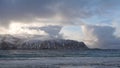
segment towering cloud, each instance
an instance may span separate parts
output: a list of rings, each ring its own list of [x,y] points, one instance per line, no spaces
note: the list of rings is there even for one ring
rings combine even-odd
[[[56,25],[48,25],[44,26],[40,26],[42,27],[36,26],[32,27],[34,26],[30,27],[24,27],[24,29],[33,30],[35,30],[39,32],[39,31],[43,31],[47,34],[50,39],[58,39],[62,38],[62,35],[60,33],[62,26]],[[41,35],[39,33],[36,34]]]
[[[119,38],[114,35],[115,31],[115,28],[111,26],[107,26],[93,25],[85,25],[81,27],[83,28],[82,29],[85,35],[85,41],[88,45],[89,47],[94,48],[101,48],[106,49],[108,48],[113,49],[111,48],[119,49],[120,47],[120,38]]]
[[[41,27],[40,29],[46,32],[47,33],[48,33],[51,38],[60,38],[58,39],[62,38],[62,34],[61,36],[59,33],[61,30],[62,26],[51,26],[53,25],[49,26]]]

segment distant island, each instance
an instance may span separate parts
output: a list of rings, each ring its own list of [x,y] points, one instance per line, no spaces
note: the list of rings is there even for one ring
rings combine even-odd
[[[30,50],[34,49],[35,50],[50,49],[81,49],[79,50],[90,49],[83,43],[85,42],[80,42],[72,40],[58,39],[43,40],[31,40],[33,39],[29,40],[23,40],[22,38],[22,40],[18,38],[12,37],[10,38],[12,39],[7,39],[7,41],[4,37],[1,41],[0,44],[0,50],[10,50],[14,49],[25,50]],[[13,41],[10,41],[11,40]]]

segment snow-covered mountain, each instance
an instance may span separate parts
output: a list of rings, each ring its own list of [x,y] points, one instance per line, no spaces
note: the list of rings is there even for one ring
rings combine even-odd
[[[58,39],[54,39],[44,40],[36,39],[32,38],[34,39],[30,38],[22,38],[16,37],[9,35],[2,37],[0,44],[0,49],[88,49],[88,47],[83,43],[85,42],[80,42],[72,40]]]

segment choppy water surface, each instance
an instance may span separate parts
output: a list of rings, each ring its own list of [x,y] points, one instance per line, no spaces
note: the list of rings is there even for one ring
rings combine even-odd
[[[120,50],[0,50],[0,68],[120,68]]]

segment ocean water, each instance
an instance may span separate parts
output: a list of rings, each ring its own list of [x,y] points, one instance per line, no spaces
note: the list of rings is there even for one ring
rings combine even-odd
[[[0,50],[0,68],[120,68],[120,50],[110,49],[108,50]]]

